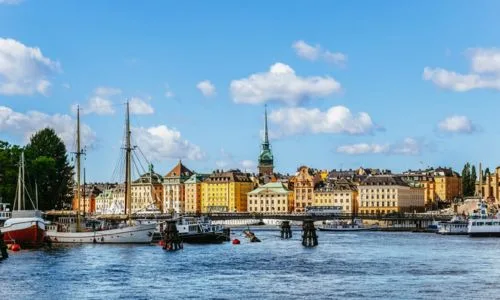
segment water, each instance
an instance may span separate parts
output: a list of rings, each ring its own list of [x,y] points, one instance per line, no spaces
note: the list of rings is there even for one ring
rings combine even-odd
[[[300,233],[296,231],[293,240],[281,240],[278,236],[279,232],[256,231],[256,235],[262,239],[262,243],[249,243],[236,231],[236,236],[242,241],[241,245],[224,244],[220,245],[185,245],[184,250],[173,253],[164,252],[159,246],[79,245],[56,247],[50,250],[12,252],[7,260],[0,263],[0,299],[231,299],[334,299],[338,298],[357,299],[450,299],[461,298],[494,299],[500,296],[500,239],[472,239],[466,236],[442,236],[435,234],[371,232],[345,233],[319,233],[319,246],[308,250],[300,244]]]

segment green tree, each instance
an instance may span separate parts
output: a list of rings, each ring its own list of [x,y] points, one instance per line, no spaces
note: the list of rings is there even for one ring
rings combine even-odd
[[[14,145],[10,145],[9,143],[4,141],[0,141],[0,194],[1,202],[13,204],[15,198],[17,183],[18,172],[18,168],[20,156],[22,149],[18,146]]]
[[[477,179],[476,169],[475,165],[472,165],[471,170],[471,174],[469,180],[469,192],[472,197],[475,193],[475,187]]]
[[[462,191],[464,196],[471,196],[470,193],[470,187],[469,189],[470,183],[471,173],[470,168],[470,164],[467,162],[464,166],[463,170],[462,171]]]
[[[71,203],[73,191],[73,170],[69,163],[66,148],[62,140],[58,137],[53,129],[46,128],[39,131],[32,136],[29,143],[26,147],[25,153],[26,159],[26,165],[31,186],[36,182],[38,186],[39,210],[62,209]]]
[[[484,172],[483,176],[484,178],[483,179],[488,175],[492,174],[491,173],[489,167],[487,167]]]

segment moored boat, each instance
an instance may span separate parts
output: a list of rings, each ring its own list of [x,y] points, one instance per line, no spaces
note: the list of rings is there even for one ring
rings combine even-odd
[[[460,216],[455,216],[449,221],[443,222],[439,222],[437,234],[447,235],[466,235],[468,234],[467,230],[468,224],[467,220],[466,220]]]
[[[487,204],[482,200],[478,205],[478,209],[475,213],[470,216],[468,224],[467,231],[470,237],[500,237],[500,213],[498,213],[494,216],[490,216],[488,213],[488,208]]]
[[[184,243],[194,243],[198,244],[215,243],[222,243],[230,240],[229,234],[229,230],[220,225],[215,225],[211,223],[209,219],[205,218],[184,217],[179,220],[176,226],[180,237]]]
[[[365,227],[360,219],[355,219],[350,223],[338,220],[328,221],[318,227],[319,230],[322,231],[343,232],[341,231],[364,231],[373,230],[373,228],[369,227]]]

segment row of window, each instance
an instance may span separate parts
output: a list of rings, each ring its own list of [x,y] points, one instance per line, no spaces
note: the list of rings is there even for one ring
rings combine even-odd
[[[380,207],[390,206],[394,207],[396,206],[396,202],[395,201],[391,202],[387,201],[389,202],[381,201],[383,202],[367,202],[363,201],[362,203],[361,201],[361,206],[364,207],[372,207],[376,206],[377,207],[382,206]]]
[[[285,207],[281,207],[277,206],[279,207],[250,207],[249,206],[248,211],[253,212],[262,212],[267,211],[265,212],[272,211],[287,211],[287,208]]]
[[[373,194],[371,195],[361,195],[360,198],[361,200],[376,199],[386,199],[386,198],[384,194],[380,195],[378,194],[374,196]],[[396,199],[396,194],[392,194],[392,198],[391,195],[387,195],[387,199]]]

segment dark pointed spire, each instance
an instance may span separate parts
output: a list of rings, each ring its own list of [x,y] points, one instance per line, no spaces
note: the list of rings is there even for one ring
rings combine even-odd
[[[265,133],[264,144],[269,144],[268,134],[268,130],[267,115],[267,104],[265,104]]]

